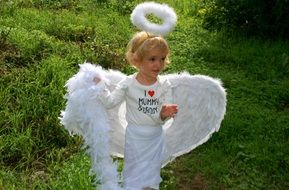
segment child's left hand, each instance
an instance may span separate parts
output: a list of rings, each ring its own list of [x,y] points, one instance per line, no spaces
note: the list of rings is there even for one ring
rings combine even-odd
[[[94,77],[93,79],[93,83],[94,81],[97,85],[101,80],[102,79],[98,77]]]
[[[175,117],[176,113],[177,115],[178,109],[178,105],[176,104],[164,104],[161,109],[160,116],[162,120],[164,120],[171,117]]]

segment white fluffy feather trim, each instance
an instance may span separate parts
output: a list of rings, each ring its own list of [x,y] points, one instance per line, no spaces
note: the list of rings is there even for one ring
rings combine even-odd
[[[101,93],[104,91],[105,83],[109,83],[109,80],[106,78],[107,72],[99,66],[95,66],[88,63],[80,64],[80,71],[75,75],[69,79],[66,85],[68,93],[66,94],[67,104],[65,110],[61,112],[61,116],[60,119],[65,128],[72,134],[80,135],[83,137],[85,146],[87,146],[87,152],[90,156],[92,160],[92,171],[96,176],[95,181],[99,190],[122,190],[118,183],[119,182],[119,178],[117,170],[117,162],[114,162],[110,155],[110,140],[109,133],[111,129],[105,107],[102,104],[97,97]],[[96,85],[93,80],[95,76],[102,80]]]
[[[165,36],[166,35],[173,30],[177,20],[177,16],[175,12],[172,8],[165,4],[161,4],[153,2],[146,2],[140,4],[136,6],[131,15],[131,20],[134,25],[140,29],[149,32],[153,34]],[[150,22],[145,16],[149,14],[153,14],[164,22],[162,24],[158,24]]]

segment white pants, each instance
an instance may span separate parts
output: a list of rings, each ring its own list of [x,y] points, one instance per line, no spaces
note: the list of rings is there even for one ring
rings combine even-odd
[[[159,189],[159,185],[162,180],[160,174],[163,156],[164,150],[164,134],[163,130],[161,126],[142,126],[128,125],[126,129],[125,140],[124,166],[123,174],[125,189],[128,190],[141,190],[145,187],[150,187],[155,189]]]

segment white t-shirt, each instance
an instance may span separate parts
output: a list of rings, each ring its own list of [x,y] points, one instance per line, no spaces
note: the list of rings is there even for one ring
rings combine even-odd
[[[136,79],[136,74],[134,74],[121,81],[117,86],[111,93],[106,89],[104,93],[99,96],[100,100],[106,108],[112,108],[124,101],[126,102],[126,119],[129,124],[136,125],[143,125],[158,126],[164,123],[160,118],[160,114],[161,108],[163,104],[172,103],[172,93],[171,86],[168,80],[158,77],[158,80],[152,85],[143,85],[139,83]]]

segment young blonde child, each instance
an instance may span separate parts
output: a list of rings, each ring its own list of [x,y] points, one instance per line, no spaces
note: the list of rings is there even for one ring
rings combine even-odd
[[[128,45],[126,56],[129,63],[137,69],[136,73],[119,82],[115,90],[111,94],[107,89],[98,97],[106,108],[112,108],[124,101],[126,102],[126,119],[128,124],[126,128],[125,141],[124,166],[123,174],[124,180],[125,190],[159,189],[159,185],[161,181],[160,172],[162,164],[164,149],[164,134],[162,126],[167,119],[174,117],[178,110],[178,106],[172,102],[172,92],[170,84],[168,80],[162,79],[159,75],[169,61],[169,45],[163,37],[150,34],[146,32],[137,32],[131,40]],[[101,78],[94,78],[95,83],[100,82]]]

